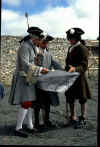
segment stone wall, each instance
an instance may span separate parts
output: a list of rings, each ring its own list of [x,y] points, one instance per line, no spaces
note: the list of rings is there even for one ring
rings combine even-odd
[[[17,51],[19,47],[20,44],[19,41],[20,40],[24,37],[22,36],[1,36],[1,52],[0,69],[0,82],[4,83],[5,84],[10,85],[11,83],[12,76],[15,69],[16,63],[16,59]],[[67,51],[69,44],[66,39],[62,38],[56,38],[51,42],[49,44],[49,48],[54,58],[64,67],[65,63],[65,59],[67,52]],[[93,48],[94,48],[94,43],[92,40],[92,44],[88,39],[87,43],[87,47],[88,45],[90,49],[90,47],[91,43]],[[89,59],[89,63],[91,62]],[[90,55],[93,56],[93,54]],[[97,46],[99,43],[96,45]],[[92,60],[94,63],[93,59]]]
[[[20,43],[19,45],[19,40],[21,40],[22,36],[17,37],[15,36],[1,36],[1,59],[0,63],[1,61],[0,70],[0,82],[3,82],[5,84],[10,85],[11,83],[12,76],[15,69],[16,63],[16,59],[17,51],[19,47]],[[67,52],[68,44],[65,39],[57,38],[56,38],[51,42],[49,44],[49,48],[55,59],[64,66],[66,53]]]

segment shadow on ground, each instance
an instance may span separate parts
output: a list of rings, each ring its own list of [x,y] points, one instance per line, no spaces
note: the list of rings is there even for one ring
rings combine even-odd
[[[11,125],[7,126],[0,126],[0,136],[14,136],[14,133],[15,125]]]
[[[15,136],[14,132],[15,128],[15,124],[11,124],[13,125],[7,125],[3,126],[5,125],[0,126],[0,136]],[[55,124],[58,126],[51,128],[42,128],[35,134],[40,133],[44,133],[49,131],[60,130],[62,129],[63,131],[63,129],[72,128],[70,127],[74,128],[74,126],[69,126],[65,127],[63,123],[58,123],[60,124]],[[93,131],[91,130],[95,129],[94,125],[91,123],[93,122],[87,121],[87,123],[84,129],[89,130]],[[23,129],[25,130],[26,126],[27,125],[23,125]]]

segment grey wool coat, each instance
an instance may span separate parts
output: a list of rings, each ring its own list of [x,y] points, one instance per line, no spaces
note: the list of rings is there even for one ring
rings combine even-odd
[[[36,99],[35,85],[35,81],[31,84],[32,85],[27,84],[27,78],[28,80],[27,76],[29,73],[34,71],[34,74],[38,73],[40,67],[35,65],[34,61],[35,53],[34,51],[35,47],[32,41],[33,40],[27,40],[29,41],[22,42],[17,53],[16,68],[16,69],[13,75],[11,89],[9,98],[8,102],[13,105],[17,105],[22,103],[26,101],[35,101]],[[35,79],[36,81],[36,76],[34,76],[34,81]]]

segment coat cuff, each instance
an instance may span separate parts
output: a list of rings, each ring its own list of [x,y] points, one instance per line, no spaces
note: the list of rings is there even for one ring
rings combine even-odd
[[[39,71],[40,67],[35,65],[30,64],[29,67],[29,69],[27,73],[26,81],[30,84],[31,82],[31,84],[36,82],[38,74],[39,74]]]

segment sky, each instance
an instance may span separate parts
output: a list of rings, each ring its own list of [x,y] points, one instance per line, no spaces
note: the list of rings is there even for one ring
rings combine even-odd
[[[33,26],[37,26],[44,30],[44,32],[48,33],[54,37],[62,38],[66,38],[66,31],[74,27],[78,27],[83,29],[85,33],[82,37],[84,39],[96,39],[99,35],[99,0],[2,0],[1,13],[1,35],[23,36],[27,35],[27,30],[28,26],[27,23],[27,19],[25,16],[26,11],[28,14],[28,22],[30,27]]]

